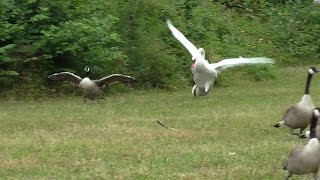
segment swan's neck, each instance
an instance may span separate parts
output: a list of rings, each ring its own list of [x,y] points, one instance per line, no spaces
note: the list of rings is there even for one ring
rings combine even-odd
[[[207,64],[209,63],[205,60],[201,58],[200,58],[198,59],[197,59],[194,65],[194,69],[198,72],[201,72],[207,69]]]
[[[313,75],[309,73],[308,73],[306,85],[305,89],[305,93],[303,94],[310,94],[310,85]]]

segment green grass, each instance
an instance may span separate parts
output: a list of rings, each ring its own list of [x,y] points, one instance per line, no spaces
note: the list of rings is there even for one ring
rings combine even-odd
[[[130,93],[108,95],[106,99],[98,103],[94,101],[84,104],[82,97],[58,98],[44,99],[40,101],[0,101],[0,179],[193,179],[256,179],[282,179],[286,176],[286,172],[282,170],[282,165],[290,149],[307,142],[289,134],[288,129],[279,129],[273,128],[289,105],[300,100],[305,84],[307,66],[281,69],[276,79],[257,82],[253,82],[239,78],[232,81],[230,85],[222,86],[215,88],[208,97],[191,97],[191,87],[171,92],[157,91],[134,91]],[[320,78],[315,77],[312,85],[311,92],[315,104],[319,104]],[[177,130],[166,129],[156,124],[157,120],[172,128]],[[310,179],[310,174],[301,178]],[[291,179],[302,179],[296,176]]]

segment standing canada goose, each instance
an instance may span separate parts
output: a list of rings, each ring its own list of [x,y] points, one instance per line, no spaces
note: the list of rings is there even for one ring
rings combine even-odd
[[[250,58],[244,58],[242,57],[229,59],[225,59],[217,63],[210,64],[205,58],[205,50],[202,48],[198,48],[191,43],[182,33],[173,26],[170,20],[167,20],[167,24],[173,35],[189,52],[192,56],[192,62],[191,69],[194,78],[195,84],[192,89],[192,94],[195,96],[203,96],[207,95],[213,85],[215,80],[220,72],[228,68],[242,65],[255,64],[268,64],[266,63],[272,64],[273,62],[271,58],[260,57]]]
[[[286,126],[290,128],[290,130],[291,134],[296,135],[293,131],[295,129],[300,129],[300,133],[298,134],[299,136],[303,136],[302,134],[304,129],[309,125],[312,114],[312,109],[315,107],[312,101],[312,99],[310,95],[310,86],[312,78],[314,74],[319,72],[317,68],[313,67],[312,67],[308,69],[308,73],[306,85],[304,94],[301,99],[300,102],[296,103],[289,107],[283,116],[281,121],[273,126],[277,128]]]
[[[301,147],[298,147],[291,150],[288,156],[288,160],[286,164],[283,169],[288,171],[288,176],[285,178],[288,179],[294,174],[298,175],[302,175],[312,173],[315,180],[319,179],[318,178],[318,175],[320,163],[320,145],[319,140],[315,137],[316,133],[316,127],[318,119],[320,116],[320,111],[319,113],[320,108],[315,108],[312,113],[311,123],[310,130],[310,138],[308,142],[305,146]]]
[[[53,74],[47,77],[49,78],[49,79],[61,82],[62,81],[68,81],[73,83],[77,85],[82,89],[84,96],[84,98],[87,98],[91,100],[100,99],[102,95],[102,90],[109,85],[116,82],[121,82],[130,83],[135,81],[135,78],[129,76],[118,74],[113,74],[102,78],[98,80],[91,80],[90,77],[90,70],[88,66],[87,65],[84,69],[86,73],[85,78],[82,79],[81,77],[70,72],[62,72]]]

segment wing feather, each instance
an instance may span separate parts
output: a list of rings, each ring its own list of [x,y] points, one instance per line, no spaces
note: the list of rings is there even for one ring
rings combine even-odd
[[[167,20],[167,24],[173,35],[189,52],[192,56],[192,57],[196,57],[194,56],[198,55],[198,49],[178,30],[173,26],[170,20]]]
[[[59,72],[61,73],[56,73],[49,76],[48,77],[49,79],[61,82],[64,81],[68,81],[73,83],[78,84],[81,82],[82,78],[79,76],[69,72]]]
[[[113,74],[102,78],[98,80],[94,80],[95,83],[100,87],[108,85],[113,83],[118,82],[130,83],[135,81],[135,78],[134,78],[130,76],[119,74]]]
[[[214,63],[210,64],[211,67],[220,72],[224,70],[232,67],[245,65],[256,64],[273,64],[274,62],[272,58],[261,57],[247,58],[240,57],[238,58],[225,59],[217,63]]]

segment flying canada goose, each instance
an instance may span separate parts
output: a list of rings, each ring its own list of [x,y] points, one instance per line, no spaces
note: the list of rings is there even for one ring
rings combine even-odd
[[[312,116],[312,109],[315,107],[312,101],[312,99],[310,95],[310,86],[312,78],[314,74],[319,72],[317,68],[313,67],[312,67],[308,69],[308,73],[306,85],[304,94],[301,99],[300,102],[296,103],[289,107],[283,116],[281,121],[273,126],[277,128],[286,126],[290,128],[290,130],[291,134],[296,135],[303,136],[302,134],[304,129],[309,125],[311,116]],[[300,129],[300,133],[298,134],[293,133],[294,129]]]
[[[53,74],[47,77],[49,78],[49,79],[61,82],[64,81],[68,81],[73,83],[77,85],[82,89],[84,96],[84,98],[89,98],[87,99],[93,100],[97,99],[98,101],[102,96],[102,90],[109,85],[116,82],[121,82],[130,83],[135,81],[135,78],[129,76],[118,74],[113,74],[102,78],[98,80],[91,80],[90,77],[90,70],[88,66],[87,65],[84,69],[86,73],[85,78],[82,79],[81,77],[70,72],[62,72]]]
[[[182,33],[173,26],[170,20],[167,20],[167,24],[173,35],[189,52],[192,56],[192,62],[191,69],[194,78],[195,84],[192,89],[192,94],[195,96],[203,96],[207,95],[213,85],[215,80],[220,72],[226,69],[237,66],[253,64],[270,64],[274,63],[272,59],[263,57],[247,58],[240,57],[238,58],[225,59],[217,63],[209,63],[205,58],[205,50],[202,48],[198,48],[191,43]]]
[[[288,176],[285,178],[288,179],[294,174],[298,175],[302,175],[312,173],[315,180],[319,179],[318,178],[318,174],[320,165],[320,145],[319,140],[315,137],[316,133],[316,128],[317,122],[320,116],[320,111],[319,113],[320,108],[315,108],[312,113],[311,123],[310,130],[310,138],[308,142],[305,146],[292,149],[289,154],[287,162],[283,169],[288,171]]]

